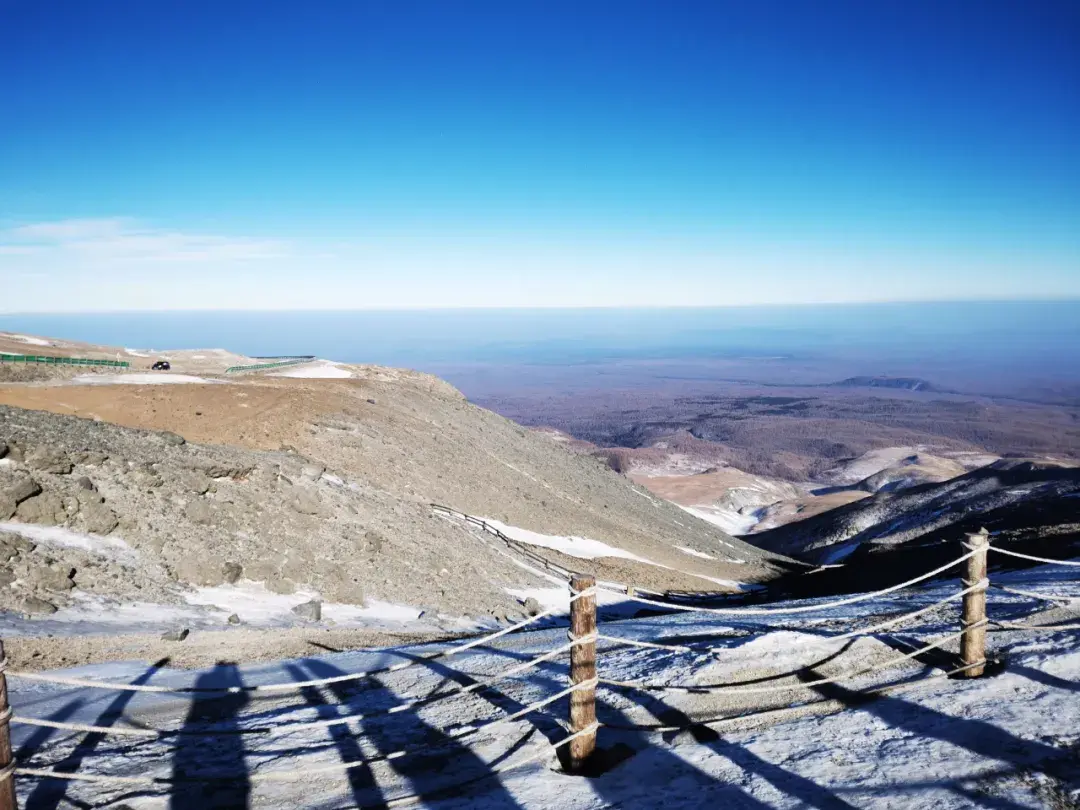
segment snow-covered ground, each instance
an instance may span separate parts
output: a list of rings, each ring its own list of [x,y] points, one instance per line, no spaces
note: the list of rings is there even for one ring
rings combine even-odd
[[[546,535],[506,524],[492,518],[482,518],[490,525],[512,539],[524,544],[548,548],[581,559],[594,559],[602,557],[619,557],[652,564],[649,560],[625,550],[599,541],[584,537]]]
[[[208,379],[189,375],[160,372],[152,373],[98,374],[77,375],[70,382],[74,384],[95,385],[129,384],[144,385],[169,384],[206,384],[221,383],[225,381]]]
[[[858,672],[958,629],[959,604],[947,603],[904,627],[847,643],[828,637],[931,604],[960,588],[955,579],[853,605],[794,615],[738,616],[680,613],[602,623],[604,635],[693,647],[691,653],[635,648],[601,640],[598,661],[601,678],[655,683],[732,683],[786,686],[772,695],[646,693],[601,686],[598,698],[602,773],[589,778],[565,775],[545,747],[565,736],[566,697],[520,718],[472,734],[474,727],[504,719],[567,688],[566,654],[471,694],[452,693],[566,643],[564,627],[509,635],[448,659],[418,659],[448,644],[329,654],[259,666],[222,665],[194,673],[132,663],[84,667],[63,673],[84,678],[203,688],[319,679],[411,661],[416,665],[356,682],[338,682],[288,693],[215,695],[193,702],[183,695],[121,693],[10,678],[11,698],[17,715],[119,728],[182,728],[188,733],[161,739],[92,735],[51,728],[12,726],[19,764],[93,774],[190,778],[200,774],[233,778],[204,788],[181,783],[171,807],[328,808],[375,805],[415,793],[432,794],[423,805],[441,808],[768,808],[1027,808],[1075,806],[1080,769],[1077,694],[1080,689],[1080,635],[1076,631],[990,632],[990,647],[1004,663],[977,681],[940,678],[941,667],[954,667],[954,656],[932,656],[884,671],[854,676],[841,684],[806,687],[801,680]],[[61,798],[82,807],[164,808],[166,786],[48,781],[19,776],[16,783],[24,806],[58,806]],[[996,583],[1051,594],[1080,595],[1076,570],[1055,566],[991,576]],[[1014,620],[1038,608],[1027,598],[991,591],[990,617]],[[347,725],[305,729],[292,724],[368,713]],[[689,727],[676,733],[625,727],[645,725]],[[865,690],[889,685],[891,690],[870,701]],[[208,738],[197,730],[230,732]],[[695,726],[717,717],[735,719]]]
[[[354,374],[343,364],[326,360],[320,360],[289,367],[269,373],[268,376],[297,378],[325,379],[334,378],[351,378]]]

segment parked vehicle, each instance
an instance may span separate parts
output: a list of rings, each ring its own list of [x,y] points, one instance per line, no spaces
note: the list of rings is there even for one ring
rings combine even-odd
[[[171,365],[168,361],[160,360],[155,362],[152,366],[152,370],[167,371],[171,369]]]

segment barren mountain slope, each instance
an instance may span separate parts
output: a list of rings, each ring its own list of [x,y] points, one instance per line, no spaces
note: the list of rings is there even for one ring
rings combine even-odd
[[[29,477],[54,499],[43,504],[39,495],[18,504],[15,521],[54,522],[87,532],[76,480],[86,475],[121,523],[114,533],[135,547],[150,583],[212,585],[225,581],[224,563],[242,566],[244,576],[283,592],[310,586],[331,600],[359,603],[369,596],[458,616],[513,609],[515,602],[505,591],[553,584],[525,571],[459,524],[432,515],[431,501],[546,535],[587,537],[612,547],[592,560],[537,546],[536,551],[568,567],[655,589],[725,590],[733,583],[766,580],[788,561],[743,543],[638,488],[599,461],[567,452],[559,443],[468,403],[454,388],[429,375],[372,367],[344,367],[354,376],[348,379],[295,379],[252,376],[181,385],[13,385],[0,388],[0,402],[85,417],[81,420],[5,407],[0,438],[13,447],[2,472],[7,478]],[[72,472],[49,472],[31,466],[40,447],[74,461]],[[104,422],[177,434],[205,446],[169,444],[168,437],[117,428]],[[186,480],[204,470],[194,490]]]

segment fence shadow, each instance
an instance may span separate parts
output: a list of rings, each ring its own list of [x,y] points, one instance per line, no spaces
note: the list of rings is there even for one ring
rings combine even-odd
[[[211,808],[248,808],[250,799],[251,785],[246,762],[243,735],[239,733],[238,716],[251,699],[247,693],[240,692],[208,697],[195,696],[184,722],[184,730],[195,731],[211,723],[226,734],[211,737],[195,734],[177,736],[173,758],[173,779],[184,780],[195,774],[211,770],[221,777],[199,782],[178,781],[174,783],[169,805],[170,810],[207,810]],[[196,681],[195,688],[219,688],[243,685],[237,666],[230,662],[220,662],[211,670],[201,675]]]
[[[895,728],[926,739],[936,739],[967,750],[982,757],[1008,764],[1016,772],[1037,772],[1061,781],[1076,784],[1080,778],[1080,764],[1067,753],[1044,743],[1020,738],[1001,728],[985,721],[947,715],[934,709],[888,695],[866,695],[837,684],[820,684],[810,687],[825,698],[838,701],[846,707],[867,712]],[[811,672],[800,676],[803,680],[815,680],[816,673]]]
[[[468,784],[484,780],[483,807],[495,810],[522,810],[520,806],[499,779],[491,774],[490,766],[466,744],[425,721],[416,712],[404,712],[363,723],[363,736],[372,743],[380,755],[385,756],[404,748],[414,748],[405,756],[388,760],[388,765],[408,786],[410,793],[421,793],[433,799],[462,795]],[[391,799],[384,797],[367,765],[356,768],[365,778],[350,779],[350,787],[355,803],[366,808],[386,806]],[[348,674],[329,662],[318,659],[309,659],[303,663],[313,678],[335,677]],[[343,726],[350,739],[338,738],[337,747],[343,762],[357,762],[357,733]],[[325,687],[340,703],[347,703],[356,691],[350,682],[331,683]],[[320,712],[337,712],[336,708],[326,706],[327,701],[320,694],[317,698]],[[388,690],[390,707],[405,703]],[[440,785],[439,775],[450,772],[450,785]]]
[[[26,800],[26,810],[56,810],[66,797],[70,782],[62,779],[43,779],[38,781]],[[108,740],[108,735],[102,732],[92,732],[83,736],[71,754],[61,762],[53,766],[54,770],[64,773],[77,773],[86,758],[94,753],[97,748]],[[117,720],[137,693],[129,691],[121,691],[106,707],[92,723],[98,726],[109,726]],[[147,683],[160,669],[168,665],[170,658],[159,659],[131,683],[140,685]],[[20,751],[20,757],[25,756],[44,743],[49,735],[45,734],[40,741],[28,741]],[[68,704],[71,708],[65,715],[70,717],[83,701],[78,700]],[[34,737],[40,732],[49,732],[53,730],[41,728],[36,731]],[[64,719],[55,716],[49,719]]]

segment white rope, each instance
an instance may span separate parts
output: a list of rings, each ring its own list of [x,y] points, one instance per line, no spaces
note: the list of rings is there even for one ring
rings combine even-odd
[[[178,729],[151,729],[110,726],[100,726],[17,716],[11,720],[15,724],[50,728],[69,731],[110,735],[158,738],[176,736],[234,736],[248,734],[282,735],[297,731],[344,725],[354,721],[404,712],[421,705],[429,704],[454,696],[477,691],[501,680],[507,679],[533,668],[568,651],[574,646],[596,640],[596,634],[591,634],[571,641],[567,644],[515,666],[497,675],[439,694],[411,700],[384,710],[349,715],[306,722],[228,730],[182,728]]]
[[[993,620],[992,624],[1008,629],[1019,630],[1042,630],[1047,631],[1070,630],[1075,630],[1080,629],[1080,623],[1059,625],[1032,625],[1002,620]]]
[[[755,725],[789,715],[805,714],[831,702],[827,699],[813,702],[745,714],[692,721],[685,725],[617,724],[602,723],[601,726],[624,730],[637,730],[649,733],[668,733],[680,731],[699,726],[717,726],[723,724],[744,724],[750,721],[756,721]],[[984,660],[961,666],[945,672],[935,673],[914,681],[904,681],[859,691],[862,696],[898,693],[910,690],[936,680],[947,678],[978,666],[983,666],[988,662]]]
[[[1065,604],[1069,604],[1080,601],[1080,598],[1074,597],[1066,597],[1051,595],[1011,588],[1001,585],[992,583],[990,586],[998,590],[1015,595],[1040,600]]]
[[[122,684],[15,670],[7,672],[9,676],[41,682],[70,686],[136,692],[186,694],[201,693],[225,694],[230,693],[277,692],[297,691],[305,688],[357,680],[380,674],[398,671],[430,661],[444,659],[492,641],[554,614],[560,608],[551,608],[501,630],[441,652],[419,656],[415,659],[386,667],[318,679],[251,686],[211,687],[175,687],[141,684]],[[570,602],[595,593],[595,588],[589,588],[572,596]]]
[[[1005,549],[995,546],[990,546],[992,550],[999,553],[1018,558],[1049,564],[1069,566],[1080,567],[1080,561],[1058,560],[1040,557],[1021,553]]]
[[[401,749],[374,757],[299,770],[285,771],[257,772],[245,777],[235,777],[236,782],[243,778],[251,782],[270,781],[274,782],[304,779],[314,775],[333,773],[342,773],[377,762],[397,759],[412,753],[409,749]],[[225,781],[217,777],[202,777],[194,776],[183,779],[147,776],[134,777],[116,776],[102,774],[68,773],[45,769],[18,767],[16,773],[21,775],[82,781],[124,784],[150,784],[207,781]],[[465,726],[446,735],[451,739],[458,739],[513,722],[576,691],[588,688],[595,688],[598,679],[594,678],[571,686],[549,697],[534,703],[504,718],[477,726]],[[593,725],[571,735],[552,746],[556,748],[597,729],[598,724]],[[533,759],[526,759],[517,764],[524,764]],[[498,773],[501,769],[495,768],[491,773]]]
[[[937,575],[975,555],[980,550],[974,550],[966,553],[950,563],[902,583],[881,590],[865,593],[851,598],[818,605],[784,608],[743,609],[739,608],[710,608],[677,604],[652,600],[641,597],[628,595],[627,599],[679,611],[709,613],[721,615],[741,615],[748,616],[802,613],[829,609],[852,604],[876,598],[906,588]]]
[[[890,668],[962,636],[966,631],[989,624],[985,619],[971,626],[911,652],[877,665],[853,672],[840,675],[834,677],[783,685],[736,688],[732,685],[714,684],[695,686],[654,684],[606,679],[600,678],[601,684],[647,691],[665,691],[685,693],[720,692],[727,694],[742,694],[780,692],[806,688],[849,680],[870,673]]]
[[[887,628],[895,626],[928,613],[948,603],[961,598],[970,593],[984,589],[989,582],[986,578],[965,589],[918,610],[885,621],[869,627],[858,629],[839,635],[828,635],[807,637],[794,643],[825,643],[839,641],[858,636],[871,635]],[[600,639],[624,644],[630,646],[652,649],[658,649],[676,652],[703,653],[720,653],[730,651],[727,647],[708,647],[704,648],[679,645],[669,645],[601,634]],[[791,628],[773,628],[777,630],[783,630]]]

